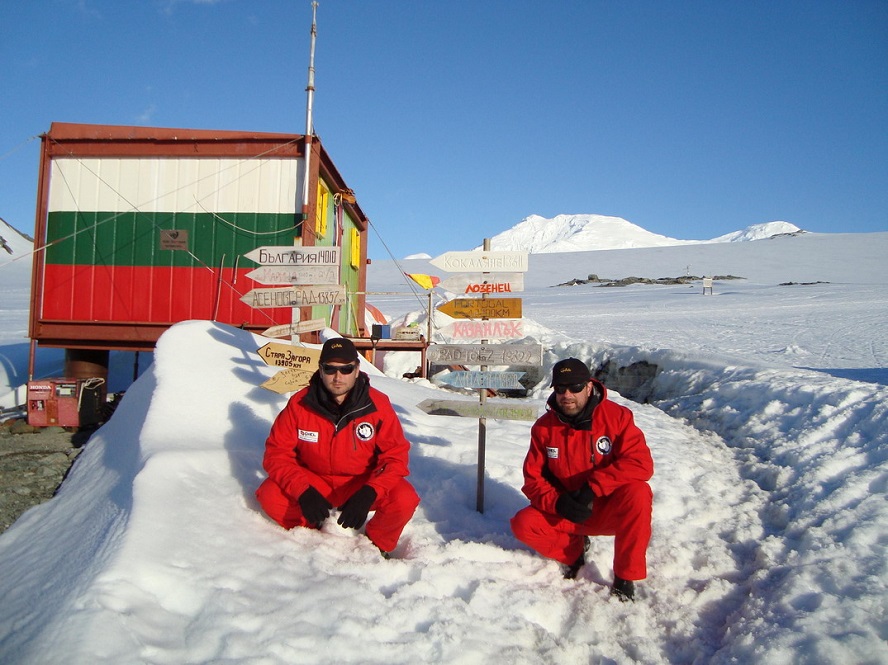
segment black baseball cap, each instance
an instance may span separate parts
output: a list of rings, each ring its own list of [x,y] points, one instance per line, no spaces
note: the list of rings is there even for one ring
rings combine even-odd
[[[552,373],[552,381],[551,386],[568,385],[578,384],[588,382],[591,378],[591,374],[586,364],[575,358],[567,358],[558,362],[553,366]]]
[[[320,356],[319,363],[322,364],[332,360],[337,360],[346,363],[352,363],[358,361],[358,353],[353,343],[348,338],[333,338],[326,341],[322,348]]]

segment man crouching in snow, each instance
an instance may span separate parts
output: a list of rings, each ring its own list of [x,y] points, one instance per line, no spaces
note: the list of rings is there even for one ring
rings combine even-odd
[[[256,491],[257,499],[268,516],[288,530],[296,526],[319,528],[337,505],[341,512],[337,522],[344,528],[361,528],[372,509],[376,512],[364,531],[386,559],[395,547],[404,527],[414,514],[420,498],[407,480],[409,444],[387,396],[370,386],[367,374],[359,371],[358,353],[353,343],[346,338],[333,338],[323,344],[318,370],[312,375],[308,386],[295,393],[273,423],[266,445],[263,465],[269,476]]]
[[[653,474],[653,461],[643,433],[635,424],[631,410],[608,400],[605,386],[592,378],[587,366],[578,359],[569,358],[554,364],[552,380],[553,392],[547,403],[548,411],[532,425],[530,448],[523,466],[525,482],[522,490],[532,503],[512,517],[511,526],[516,537],[539,553],[563,563],[565,579],[573,579],[585,562],[585,541],[588,536],[614,536],[614,581],[611,593],[623,601],[635,600],[635,581],[646,578],[646,553],[651,534],[652,492],[647,482]]]

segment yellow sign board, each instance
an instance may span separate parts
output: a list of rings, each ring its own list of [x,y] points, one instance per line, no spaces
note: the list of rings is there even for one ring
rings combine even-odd
[[[283,369],[262,384],[261,387],[279,394],[294,392],[308,385],[310,379],[314,372],[297,368]]]
[[[317,368],[320,357],[320,349],[311,348],[276,342],[268,342],[256,351],[266,364],[270,366],[304,370],[313,373]]]
[[[438,306],[437,310],[453,318],[460,319],[522,319],[522,300],[518,298],[489,298],[479,299],[455,298]]]

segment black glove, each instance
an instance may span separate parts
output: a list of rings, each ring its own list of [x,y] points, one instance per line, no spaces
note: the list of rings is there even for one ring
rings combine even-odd
[[[376,492],[370,485],[365,485],[358,490],[340,507],[341,513],[338,519],[338,524],[345,528],[359,528],[363,525],[367,518],[368,513],[377,496]]]
[[[315,527],[319,527],[329,515],[333,505],[317,490],[313,486],[309,486],[298,498],[298,502],[303,515],[308,522]]]
[[[596,497],[593,490],[588,484],[584,483],[582,487],[571,494],[572,497],[578,502],[583,505],[591,508],[590,505]]]
[[[579,502],[569,494],[565,493],[558,496],[555,506],[556,512],[562,517],[574,523],[580,524],[590,517],[593,512],[584,504]]]

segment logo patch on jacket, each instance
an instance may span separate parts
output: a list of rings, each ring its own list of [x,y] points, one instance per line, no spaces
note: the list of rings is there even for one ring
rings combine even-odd
[[[298,432],[298,440],[305,441],[311,443],[318,443],[319,437],[319,433],[316,431],[311,431],[299,429]]]
[[[546,450],[548,458],[553,459],[559,459],[559,449],[556,447],[547,447]]]
[[[612,449],[612,441],[606,436],[602,436],[596,441],[595,445],[595,449],[602,455],[606,455],[610,453]]]
[[[368,422],[362,422],[356,426],[355,431],[357,438],[362,441],[368,441],[372,439],[375,433],[375,430],[372,424]]]

